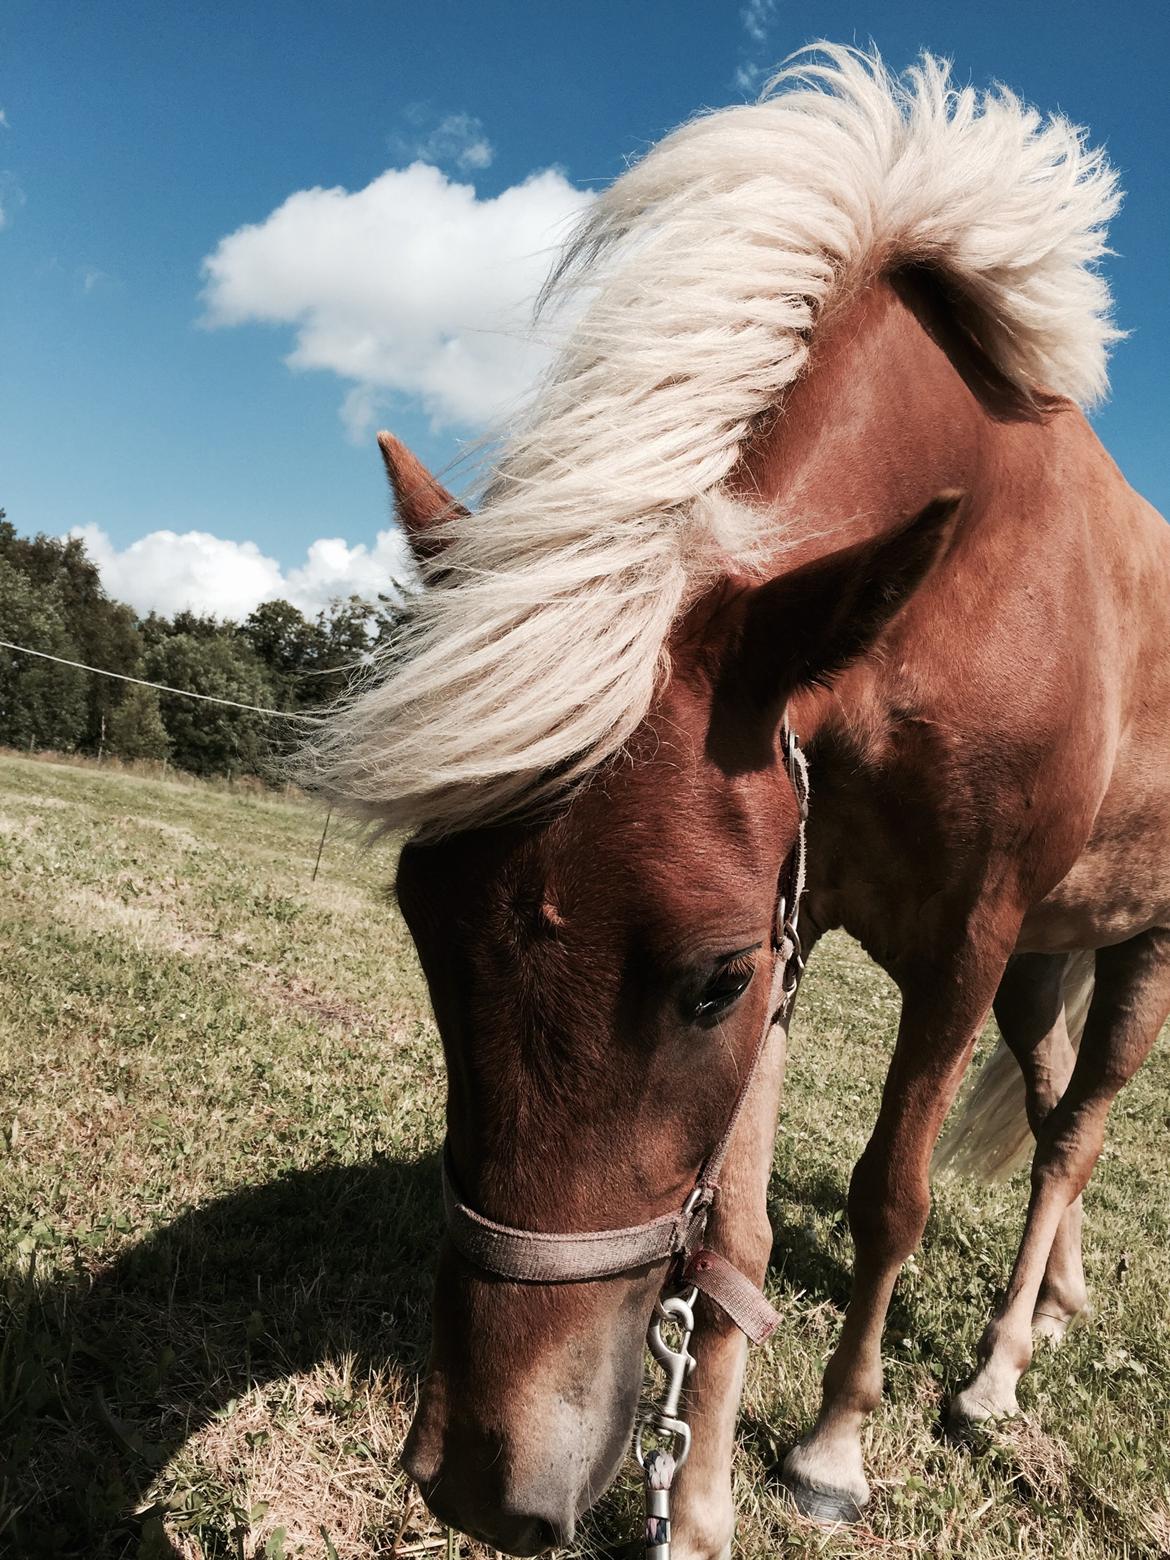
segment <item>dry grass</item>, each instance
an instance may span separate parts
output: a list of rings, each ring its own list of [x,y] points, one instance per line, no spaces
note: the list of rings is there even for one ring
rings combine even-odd
[[[0,1248],[6,1274],[0,1296],[0,1551],[20,1557],[363,1560],[446,1553],[447,1538],[408,1490],[394,1463],[412,1410],[427,1340],[429,1275],[439,1226],[436,1163],[443,1093],[440,1057],[417,966],[384,887],[392,863],[331,837],[317,883],[310,882],[320,818],[295,799],[0,756]],[[850,1251],[842,1213],[848,1170],[872,1121],[897,1010],[892,988],[846,940],[820,950],[803,997],[771,1195],[776,1247],[769,1287],[786,1325],[749,1368],[736,1469],[740,1555],[1049,1557],[1150,1556],[1170,1553],[1170,1198],[1164,1159],[1170,1067],[1163,1047],[1116,1110],[1108,1152],[1087,1201],[1087,1264],[1097,1310],[1027,1380],[1022,1418],[973,1448],[952,1447],[938,1431],[945,1394],[962,1378],[989,1304],[1006,1273],[1023,1206],[1020,1181],[990,1189],[942,1184],[924,1247],[898,1287],[888,1341],[887,1400],[867,1435],[875,1498],[863,1526],[827,1534],[792,1517],[777,1486],[777,1461],[810,1417],[846,1299]],[[635,1529],[636,1488],[629,1477],[603,1503],[575,1553],[612,1556]]]

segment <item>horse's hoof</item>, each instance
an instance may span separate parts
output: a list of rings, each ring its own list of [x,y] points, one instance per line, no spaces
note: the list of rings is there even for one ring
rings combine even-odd
[[[1070,1319],[1047,1314],[1037,1314],[1032,1321],[1032,1337],[1034,1342],[1052,1350],[1058,1349],[1063,1342],[1068,1328]]]
[[[981,1443],[985,1444],[988,1432],[993,1421],[988,1418],[972,1417],[960,1411],[952,1404],[947,1413],[944,1427],[946,1439],[958,1447],[978,1449]]]
[[[1032,1321],[1032,1336],[1034,1341],[1051,1349],[1060,1347],[1071,1327],[1091,1315],[1093,1309],[1086,1299],[1079,1307],[1047,1312],[1035,1311]]]
[[[1019,1411],[1013,1396],[1010,1402],[997,1407],[973,1393],[968,1389],[958,1394],[950,1403],[946,1426],[948,1436],[955,1441],[971,1443],[984,1439],[997,1423],[1015,1416]]]
[[[852,1524],[861,1520],[865,1503],[843,1490],[835,1490],[815,1485],[785,1473],[782,1477],[783,1487],[802,1516],[822,1524]]]

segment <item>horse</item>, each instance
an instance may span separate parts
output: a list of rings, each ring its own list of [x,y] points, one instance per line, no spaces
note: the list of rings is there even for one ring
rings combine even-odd
[[[883,1322],[899,1269],[924,1234],[934,1145],[993,1005],[1017,1088],[996,1059],[944,1154],[986,1166],[1035,1143],[1019,1257],[950,1416],[957,1429],[1012,1413],[1037,1330],[1056,1340],[1085,1305],[1080,1198],[1100,1151],[1106,1113],[1170,1012],[1170,648],[1170,531],[1110,461],[1082,412],[1104,389],[1111,300],[1097,264],[1117,201],[1115,173],[1066,120],[1041,117],[1005,89],[960,89],[932,56],[895,78],[876,57],[826,45],[785,70],[759,102],[706,114],[672,133],[598,198],[552,280],[550,297],[572,302],[552,371],[506,444],[474,514],[387,433],[381,451],[424,581],[397,638],[306,759],[312,782],[386,829],[404,832],[396,894],[427,979],[446,1060],[448,1230],[437,1262],[431,1359],[402,1461],[440,1519],[514,1555],[565,1542],[620,1468],[635,1420],[647,1325],[680,1257],[693,1273],[693,1227],[745,1293],[762,1283],[773,1245],[765,1206],[795,978],[795,872],[805,956],[829,928],[850,932],[901,990],[901,1020],[876,1123],[849,1185],[853,1290],[815,1422],[781,1470],[797,1508],[820,1520],[855,1520],[869,1499],[860,1432],[881,1398]],[[684,1397],[692,1447],[674,1488],[673,1554],[695,1560],[730,1554],[732,1445],[747,1344],[726,1291],[695,1300],[695,1368]]]

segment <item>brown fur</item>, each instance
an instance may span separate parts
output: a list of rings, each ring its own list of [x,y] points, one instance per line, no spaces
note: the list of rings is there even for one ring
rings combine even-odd
[[[1017,1026],[1039,1142],[1027,1230],[1006,1302],[984,1340],[980,1376],[955,1407],[963,1419],[1010,1408],[1035,1313],[1079,1302],[1079,1194],[1097,1156],[1107,1102],[1139,1063],[1170,1006],[1164,927],[1170,926],[1170,735],[1165,718],[1170,672],[1160,605],[1170,598],[1170,531],[1123,481],[1080,414],[1065,402],[1025,403],[994,372],[941,292],[920,273],[872,284],[819,328],[811,367],[737,473],[735,489],[803,540],[777,557],[775,581],[728,580],[691,612],[672,642],[672,674],[631,751],[552,818],[465,834],[402,853],[399,895],[427,975],[449,1063],[448,1125],[457,1180],[474,1207],[527,1229],[584,1230],[631,1224],[675,1208],[719,1134],[766,1014],[776,887],[797,823],[774,739],[785,701],[809,755],[812,784],[806,926],[848,929],[901,986],[903,1017],[878,1120],[853,1180],[849,1209],[856,1247],[854,1294],[816,1427],[789,1458],[785,1476],[805,1509],[849,1511],[867,1499],[859,1431],[881,1394],[880,1327],[898,1269],[923,1233],[931,1148],[1012,954],[1106,947],[1079,1060],[1048,1052],[1054,1019]],[[517,1554],[563,1539],[613,1475],[627,1443],[658,1270],[587,1284],[522,1286],[477,1273],[447,1248],[440,1263],[432,1363],[405,1458],[439,1515]],[[677,1493],[675,1555],[716,1556],[731,1539],[730,1450],[743,1348],[711,1315],[697,1339],[696,1452]],[[784,1039],[777,1030],[776,1055],[761,1072],[733,1145],[711,1241],[760,1279],[770,1250],[764,1203]],[[758,969],[741,1003],[713,1028],[687,1023],[680,1003],[714,959],[749,947]]]

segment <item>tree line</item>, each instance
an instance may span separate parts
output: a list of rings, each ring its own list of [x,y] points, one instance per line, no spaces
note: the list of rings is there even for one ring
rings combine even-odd
[[[0,639],[116,673],[265,709],[301,713],[330,704],[391,630],[400,602],[387,595],[372,603],[358,596],[335,600],[311,619],[286,600],[265,601],[239,623],[182,610],[169,618],[153,612],[144,618],[109,596],[82,539],[19,535],[0,508]],[[0,648],[0,745],[115,756],[125,760],[162,759],[197,775],[273,775],[275,758],[296,737],[296,723],[163,692]]]

